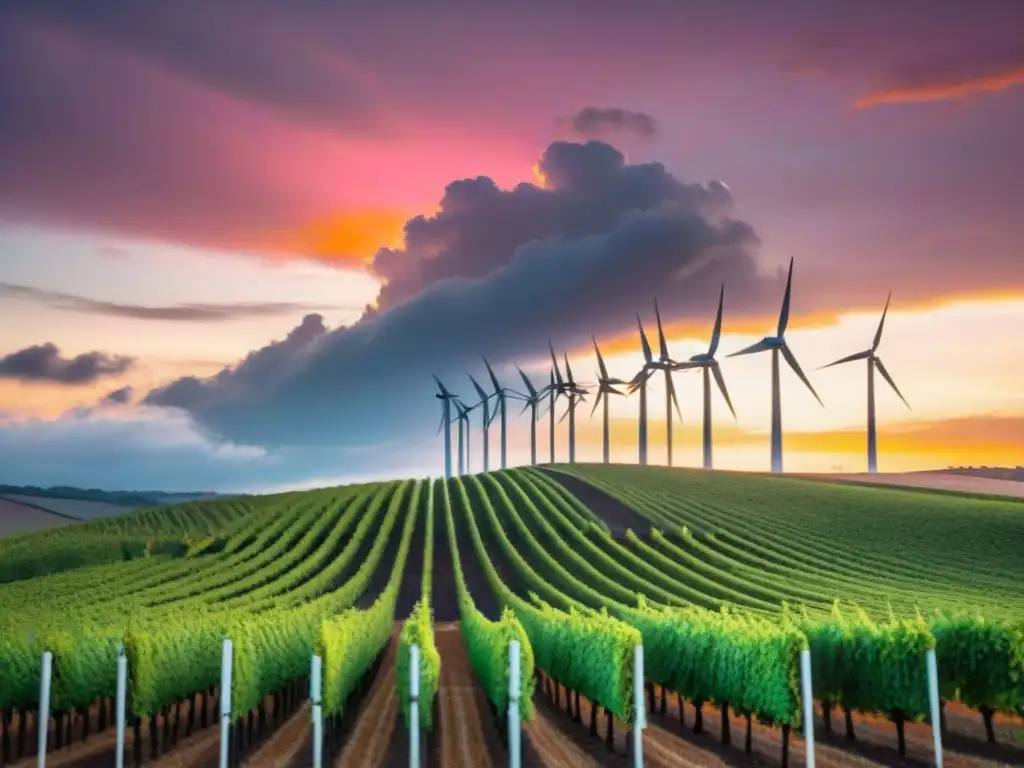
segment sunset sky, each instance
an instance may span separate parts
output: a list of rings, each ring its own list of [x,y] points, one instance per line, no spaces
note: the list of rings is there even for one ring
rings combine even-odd
[[[1024,464],[1024,18],[1018,0],[704,1],[470,3],[456,0],[295,5],[237,0],[143,4],[106,0],[73,4],[37,0],[0,5],[0,475],[0,483],[85,485],[104,488],[260,490],[443,471],[432,372],[472,403],[468,371],[483,383],[485,353],[509,387],[521,388],[514,362],[545,384],[548,340],[569,354],[577,380],[596,379],[590,333],[597,335],[613,375],[630,378],[642,363],[634,313],[639,313],[656,349],[653,299],[658,298],[674,358],[706,350],[721,283],[725,284],[724,332],[719,353],[738,419],[714,396],[717,467],[767,470],[771,359],[763,355],[724,360],[724,356],[774,332],[790,258],[795,261],[789,342],[825,404],[822,408],[788,369],[782,375],[786,471],[865,471],[866,382],[863,364],[814,369],[869,346],[890,289],[892,301],[879,353],[913,410],[877,380],[881,472],[962,464]],[[684,425],[675,427],[677,464],[700,463],[700,375],[677,374]],[[636,461],[636,396],[613,402],[614,460]],[[585,404],[578,413],[578,460],[600,460],[600,420]],[[651,461],[664,462],[664,388],[660,375],[651,385]],[[515,406],[510,438],[513,462],[528,461],[528,421]],[[541,459],[547,459],[547,417],[538,425]],[[479,430],[473,432],[473,468],[481,468]],[[567,421],[558,426],[558,455],[565,456]]]

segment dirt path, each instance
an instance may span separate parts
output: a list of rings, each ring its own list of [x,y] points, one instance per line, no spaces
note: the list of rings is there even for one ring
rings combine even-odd
[[[389,764],[389,752],[393,742],[398,736],[400,714],[396,682],[396,661],[400,624],[396,624],[377,675],[341,752],[334,764],[338,768],[356,766],[360,768],[383,767]]]
[[[303,706],[297,711],[279,728],[273,733],[267,741],[242,763],[243,768],[288,768],[308,763],[312,749],[310,713],[307,707]]]
[[[458,624],[453,622],[435,625],[436,641],[441,658],[441,677],[438,695],[439,702],[438,745],[440,766],[471,766],[475,768],[499,768],[504,763],[495,753],[499,738],[490,725],[490,711],[483,693],[475,682],[466,647]]]
[[[538,708],[532,720],[523,722],[524,752],[529,752],[526,748],[527,742],[535,757],[530,763],[547,768],[600,768],[601,763],[588,754],[571,740],[566,738],[560,730],[552,723],[550,714]]]

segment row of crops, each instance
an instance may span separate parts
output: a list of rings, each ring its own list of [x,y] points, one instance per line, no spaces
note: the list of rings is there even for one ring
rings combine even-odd
[[[926,717],[929,703],[925,654],[931,647],[937,650],[941,696],[980,710],[988,722],[995,711],[1019,712],[1024,702],[1024,623],[1000,613],[898,613],[885,602],[875,614],[855,604],[841,609],[836,599],[848,597],[841,585],[857,582],[835,557],[827,558],[831,573],[849,580],[813,582],[796,575],[774,581],[770,569],[747,585],[742,569],[714,571],[694,569],[694,543],[715,548],[714,540],[683,531],[680,524],[655,537],[634,530],[617,537],[559,483],[537,470],[521,469],[453,480],[452,503],[456,519],[467,527],[490,586],[525,629],[539,670],[627,721],[631,713],[631,646],[644,644],[646,681],[683,696],[699,709],[704,702],[789,729],[801,725],[799,652],[811,649],[815,697],[828,709],[881,714],[895,721],[901,744],[904,723]],[[649,490],[652,522],[667,522],[678,492],[659,495]],[[916,585],[891,572],[883,596],[912,595]],[[799,556],[787,560],[780,553],[776,560],[780,570],[803,562]],[[748,540],[735,551],[761,553]],[[723,567],[722,549],[715,550],[720,559],[705,558]]]
[[[897,511],[853,495],[860,527],[850,528],[849,513],[811,515],[829,488],[745,486],[724,476],[633,467],[559,467],[566,476],[527,468],[452,479],[368,484],[272,497],[228,500],[161,510],[167,518],[114,528],[142,540],[162,538],[166,546],[71,569],[44,536],[28,578],[0,585],[0,710],[23,714],[38,706],[40,657],[45,649],[54,653],[51,710],[57,719],[115,697],[117,654],[128,655],[128,707],[139,756],[140,721],[149,719],[152,755],[167,748],[167,720],[188,702],[190,731],[194,709],[218,698],[224,637],[232,639],[231,716],[244,749],[264,724],[268,711],[289,713],[306,697],[311,655],[323,659],[321,702],[330,754],[394,633],[396,606],[411,552],[423,552],[417,602],[397,635],[397,684],[404,720],[433,729],[441,667],[433,626],[434,575],[438,551],[450,552],[460,624],[473,671],[497,716],[515,702],[528,720],[538,677],[591,703],[591,732],[599,709],[627,723],[634,719],[634,648],[644,646],[643,681],[687,700],[699,711],[707,704],[759,722],[790,730],[803,724],[800,652],[810,649],[815,697],[826,711],[871,713],[891,718],[902,738],[904,723],[925,718],[929,709],[925,653],[936,649],[941,697],[979,710],[990,730],[993,713],[1024,709],[1024,628],[1019,564],[1007,555],[1018,529],[1005,525],[999,544],[983,524],[968,536],[937,495],[931,524],[950,528],[921,534],[902,545],[870,546],[885,536],[884,514],[893,515],[891,538],[909,536]],[[419,648],[419,695],[414,709],[409,698],[409,647]],[[617,504],[635,523],[629,531],[610,528],[602,503]],[[520,691],[509,692],[510,641],[520,646]],[[486,616],[477,603],[493,596],[502,610]],[[940,540],[956,532],[957,546],[940,551]],[[14,550],[31,553],[28,536]],[[154,731],[158,718],[165,726],[162,741]]]

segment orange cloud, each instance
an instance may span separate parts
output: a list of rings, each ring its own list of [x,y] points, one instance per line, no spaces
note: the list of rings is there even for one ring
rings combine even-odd
[[[1024,66],[1016,66],[1008,69],[960,82],[945,82],[916,86],[900,86],[878,90],[863,96],[854,103],[855,108],[864,109],[889,104],[921,103],[954,99],[980,93],[991,93],[1001,91],[1024,84]]]
[[[400,246],[404,240],[403,227],[411,215],[405,211],[379,209],[343,211],[310,224],[298,231],[280,235],[272,247],[287,253],[297,253],[331,262],[358,265],[369,259],[379,248]]]
[[[879,451],[883,454],[924,457],[935,466],[960,465],[1016,465],[1024,463],[1024,416],[980,414],[952,419],[887,424],[878,431]],[[856,455],[866,452],[866,429],[858,428],[823,432],[786,431],[785,450],[801,453]],[[743,429],[721,418],[715,427],[715,448],[764,447],[767,452],[768,435]],[[702,439],[700,417],[694,413],[682,427],[674,425],[674,445],[698,445]],[[610,438],[615,445],[634,445],[637,438],[637,423],[630,419],[611,419]],[[601,421],[598,413],[593,420],[582,417],[577,422],[578,440],[590,444],[599,444],[601,440]],[[664,445],[664,420],[651,418],[649,424],[651,449]]]

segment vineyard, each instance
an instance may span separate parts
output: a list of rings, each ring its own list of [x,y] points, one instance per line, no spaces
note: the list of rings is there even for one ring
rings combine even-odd
[[[46,766],[114,766],[118,659],[126,663],[125,765],[214,767],[220,765],[222,705],[228,705],[229,763],[256,767],[313,765],[311,698],[321,708],[324,765],[409,765],[408,730],[416,717],[425,766],[507,766],[507,713],[514,704],[522,720],[522,764],[553,766],[629,765],[635,726],[646,766],[805,765],[804,712],[814,711],[815,759],[822,766],[929,765],[934,759],[927,657],[934,653],[945,766],[1024,765],[1024,503],[729,473],[618,465],[557,465],[436,480],[411,480],[181,504],[0,540],[0,765],[36,765],[40,731],[45,731]],[[43,653],[53,660],[45,723],[40,716]],[[511,641],[519,642],[519,686],[509,691]],[[813,703],[804,697],[801,656],[809,650]],[[224,640],[231,642],[229,690],[221,690]],[[323,666],[318,696],[309,674],[314,654]],[[415,672],[420,691],[413,701],[409,683]],[[419,668],[409,666],[414,644]]]

